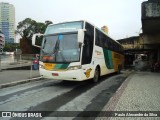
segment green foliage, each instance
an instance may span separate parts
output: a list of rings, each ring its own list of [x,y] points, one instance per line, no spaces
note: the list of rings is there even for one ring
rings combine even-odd
[[[36,22],[37,21],[30,19],[32,18],[26,18],[26,19],[18,23],[17,30],[16,32],[20,34],[22,38],[27,40],[31,40],[31,39],[33,35],[33,34],[37,33],[41,33],[43,34],[45,32],[46,28],[49,24],[52,24],[52,22],[47,20],[47,21],[44,22],[46,23]]]
[[[32,18],[26,18],[26,19],[18,23],[18,24],[17,28],[16,33],[19,33],[21,35],[22,39],[26,41],[27,44],[28,42],[28,45],[32,47],[32,53],[39,53],[39,48],[37,48],[33,46],[32,45],[31,43],[33,42],[31,41],[32,39],[33,34],[38,33],[44,34],[42,33],[44,33],[46,29],[49,24],[52,24],[52,22],[48,20],[46,21],[44,22],[46,23],[36,22],[37,21],[30,19]],[[38,44],[41,45],[42,38],[38,38],[40,39]],[[22,47],[21,49],[23,49]]]
[[[11,43],[13,44],[9,43],[11,44],[7,43],[6,43],[4,48],[3,51],[12,52],[16,51],[15,50],[20,48],[20,45],[17,43]]]

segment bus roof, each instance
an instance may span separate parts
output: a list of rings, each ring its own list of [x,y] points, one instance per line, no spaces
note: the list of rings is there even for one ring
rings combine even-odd
[[[84,22],[85,23],[86,22],[90,24],[100,31],[104,34],[106,35],[114,41],[120,45],[121,45],[118,41],[113,39],[112,37],[102,30],[95,25],[90,22],[89,22],[86,20],[78,20],[74,21],[67,21],[54,24],[47,25],[49,26],[53,26],[54,25],[66,23],[75,22]]]

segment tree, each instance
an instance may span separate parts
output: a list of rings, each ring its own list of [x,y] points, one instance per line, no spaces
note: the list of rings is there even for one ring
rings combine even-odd
[[[46,28],[49,24],[52,24],[52,22],[48,20],[46,21],[44,22],[46,23],[36,22],[37,21],[30,19],[32,18],[26,18],[26,19],[18,23],[17,29],[16,32],[20,34],[24,43],[24,40],[26,45],[28,44],[32,50],[33,52],[34,53],[35,53],[34,50],[35,51],[39,50],[31,45],[32,41],[31,42],[33,34],[37,33],[41,33],[43,34],[45,32]],[[28,46],[27,49],[29,48]],[[23,54],[23,49],[22,52]]]
[[[49,24],[52,24],[52,22],[48,20],[46,21],[44,22],[46,23],[36,22],[37,21],[30,19],[32,18],[26,18],[26,19],[18,23],[17,30],[17,32],[22,36],[20,37],[24,38],[28,40],[31,40],[33,34],[38,33],[44,33],[46,28]]]
[[[20,48],[19,44],[17,43],[12,44],[14,43],[10,44],[12,43],[6,43],[4,48],[3,51],[12,52],[16,51],[15,50]]]

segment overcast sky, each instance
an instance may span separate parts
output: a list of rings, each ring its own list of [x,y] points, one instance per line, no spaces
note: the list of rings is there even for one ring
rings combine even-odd
[[[49,20],[55,23],[67,21],[82,20],[86,20],[90,22],[100,28],[105,25],[107,25],[109,29],[109,35],[116,40],[124,38],[138,35],[142,25],[141,24],[141,3],[147,0],[1,0],[1,2],[7,2],[14,5],[15,6],[16,22],[16,27],[18,23],[26,18],[30,18],[35,20],[38,22],[43,22],[47,20]]]

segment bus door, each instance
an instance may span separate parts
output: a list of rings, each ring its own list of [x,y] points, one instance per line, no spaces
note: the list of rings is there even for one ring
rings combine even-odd
[[[83,69],[84,67],[86,71],[85,72],[86,77],[89,78],[90,76],[90,72],[91,74],[92,69],[90,64],[92,60],[93,49],[94,39],[94,27],[91,25],[87,23],[86,22],[85,28],[87,31],[85,33],[84,39],[84,43],[82,55],[82,61]]]
[[[82,57],[82,65],[86,64],[90,64],[92,59],[93,49],[93,45],[94,41],[93,43],[94,39],[94,27],[91,25],[87,23],[86,22],[85,28],[87,31],[85,33],[84,39],[84,43]]]

